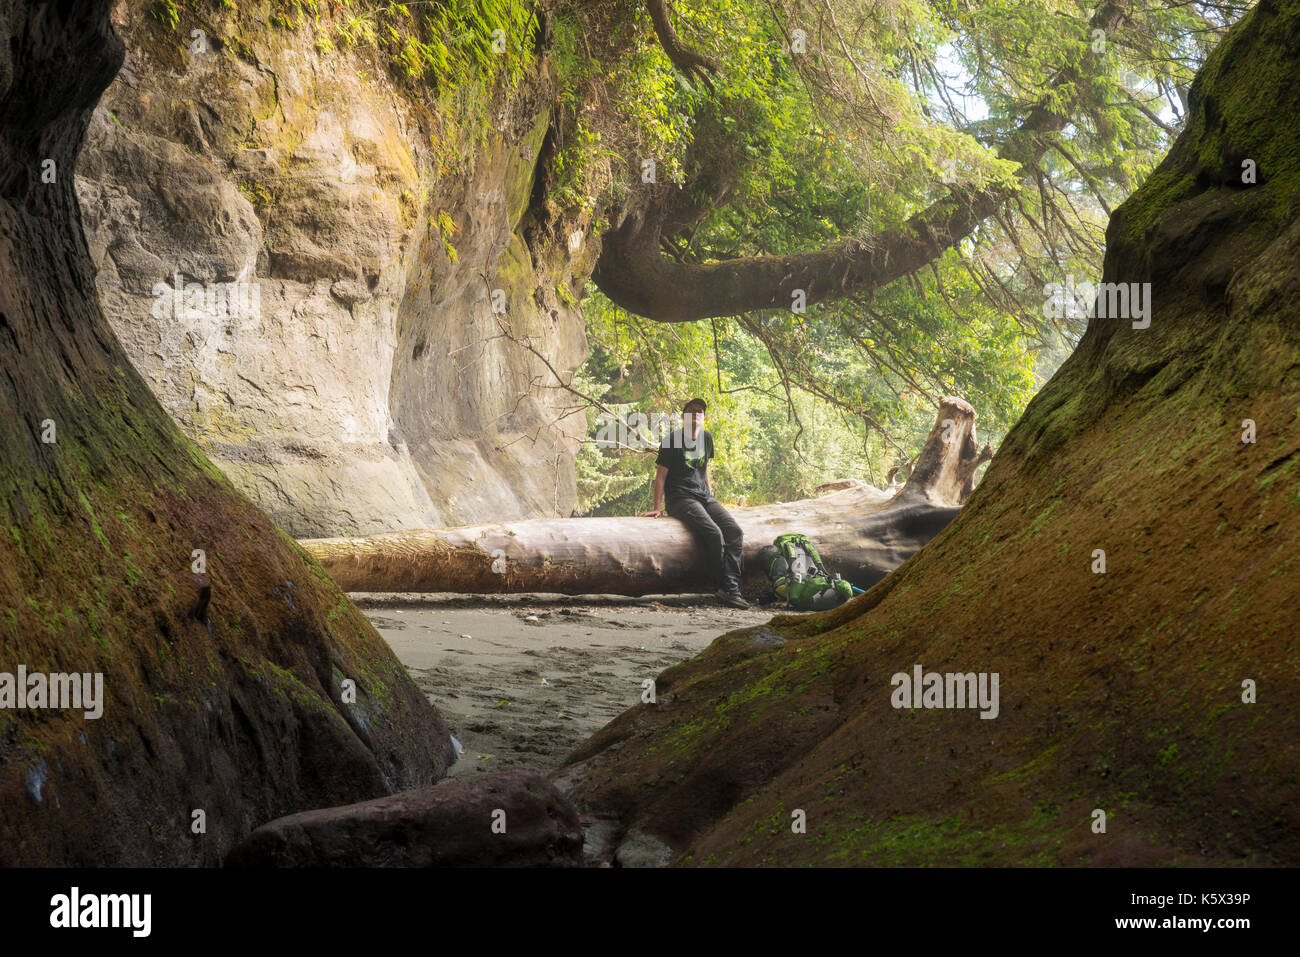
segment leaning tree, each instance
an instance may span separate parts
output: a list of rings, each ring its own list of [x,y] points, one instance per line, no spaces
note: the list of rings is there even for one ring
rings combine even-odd
[[[737,316],[768,347],[778,367],[794,384],[859,415],[879,429],[868,410],[847,401],[754,316],[826,308],[855,343],[871,349],[867,335],[888,340],[888,324],[867,328],[854,322],[870,312],[871,297],[973,244],[1007,241],[1012,254],[1031,264],[1026,276],[1002,278],[987,263],[981,264],[989,300],[1041,321],[1041,280],[1031,263],[1053,262],[1063,270],[1067,252],[1100,258],[1100,235],[1081,235],[1076,209],[1084,196],[1106,214],[1135,172],[1117,159],[1127,151],[1155,154],[1167,126],[1133,86],[1175,97],[1185,110],[1186,85],[1198,49],[1184,41],[1188,22],[1203,27],[1202,42],[1211,42],[1240,10],[1206,3],[1174,11],[1109,0],[1073,16],[1059,8],[1023,11],[1003,24],[942,3],[926,10],[932,19],[957,33],[950,55],[965,63],[969,83],[991,104],[990,117],[972,122],[954,107],[933,45],[900,43],[914,14],[901,12],[870,30],[871,13],[852,4],[823,2],[769,6],[752,30],[782,39],[781,53],[762,81],[798,94],[817,109],[825,128],[841,132],[841,157],[857,155],[862,169],[881,182],[927,148],[941,177],[911,176],[896,203],[853,193],[871,207],[846,226],[846,234],[817,249],[796,248],[810,228],[796,193],[773,223],[754,211],[782,198],[770,191],[754,201],[753,177],[767,168],[752,148],[772,112],[754,106],[772,92],[728,84],[728,66],[764,70],[760,60],[727,51],[721,31],[696,31],[719,55],[709,54],[683,41],[664,0],[647,0],[653,33],[682,78],[691,135],[678,161],[631,163],[631,185],[606,207],[609,224],[591,277],[602,294],[631,314],[665,324]],[[679,523],[626,518],[535,520],[304,543],[346,589],[645,593],[689,588],[699,573],[690,537]],[[949,521],[990,454],[974,438],[974,410],[947,396],[923,449],[908,463],[911,469],[906,488],[893,498],[867,486],[808,501],[737,510],[749,557],[779,533],[802,530],[817,540],[834,571],[866,587],[905,560]],[[890,160],[860,154],[874,142],[882,155],[899,150],[905,158]],[[738,14],[731,35],[747,29],[736,5],[717,6]],[[614,61],[620,51],[617,37],[599,52]],[[945,424],[958,426],[956,442],[944,443]],[[928,103],[947,102],[946,125]],[[1036,218],[1025,198],[1036,191],[1041,213]],[[867,313],[840,307],[866,303]]]
[[[998,310],[1031,347],[1060,360],[1085,326],[1087,304],[1044,314],[1047,286],[1095,273],[1103,252],[1105,218],[1163,155],[1187,110],[1187,88],[1195,69],[1249,3],[1196,2],[1172,6],[1117,0],[1077,4],[1049,2],[988,9],[947,2],[869,7],[854,0],[779,0],[756,7],[738,0],[702,0],[668,9],[664,0],[646,0],[654,35],[680,80],[662,95],[669,130],[658,129],[636,106],[618,102],[629,86],[596,75],[574,100],[576,115],[555,121],[560,138],[575,141],[590,133],[612,160],[584,180],[604,229],[592,278],[600,293],[633,316],[667,324],[730,318],[766,345],[787,388],[801,388],[886,435],[882,403],[797,354],[810,345],[809,324],[833,328],[884,378],[892,378],[918,403],[962,391],[959,372],[918,355],[908,329],[899,329],[898,289],[915,286],[926,303],[902,320],[937,336],[941,323],[923,312],[945,313],[958,330],[979,306]],[[615,77],[632,72],[626,51],[646,42],[645,31],[613,29],[601,3],[579,3],[572,9],[591,30],[610,31],[607,43],[583,45]]]

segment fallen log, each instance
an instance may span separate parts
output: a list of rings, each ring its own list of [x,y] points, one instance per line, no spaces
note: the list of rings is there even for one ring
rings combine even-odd
[[[522,592],[645,594],[702,591],[707,580],[698,548],[686,527],[671,517],[592,517],[521,521],[433,530],[410,530],[364,537],[303,540],[301,544],[346,591],[497,593]],[[991,447],[977,448],[974,409],[962,399],[944,396],[930,434],[905,484],[893,494],[861,484],[813,499],[731,510],[744,533],[744,589],[758,592],[768,585],[756,558],[758,551],[783,532],[801,532],[813,539],[829,570],[865,589],[881,579],[936,535],[953,518],[972,489],[975,470],[992,456]]]

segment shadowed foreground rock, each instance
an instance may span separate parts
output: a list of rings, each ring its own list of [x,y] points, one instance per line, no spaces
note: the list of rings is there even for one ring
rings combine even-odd
[[[689,865],[1100,866],[1300,865],[1300,659],[1295,628],[1300,522],[1300,124],[1300,0],[1262,0],[1215,49],[1191,86],[1188,123],[1169,154],[1109,221],[1103,283],[1149,284],[1150,325],[1117,316],[1093,318],[1076,351],[1028,406],[962,512],[925,548],[868,593],[832,611],[725,634],[699,656],[658,676],[656,703],[627,710],[569,757],[557,780],[585,814],[593,859],[643,861]],[[911,708],[892,694],[916,666],[932,674],[1001,676],[996,719],[949,697],[946,707]],[[1259,169],[1256,183],[1241,179],[1247,158]]]
[[[232,850],[225,864],[229,867],[326,867],[581,866],[583,839],[576,808],[547,780],[534,772],[512,771],[464,782],[458,780],[356,804],[297,813],[265,824]]]
[[[448,730],[381,638],[332,581],[182,435],[131,365],[100,310],[71,175],[90,112],[122,61],[123,48],[109,27],[109,0],[51,4],[6,1],[0,4],[0,508],[0,672],[99,676],[103,695],[94,708],[6,706],[0,713],[0,866],[213,866],[260,822],[307,808],[340,804],[434,783],[453,758]],[[192,831],[196,811],[204,812],[206,831]]]

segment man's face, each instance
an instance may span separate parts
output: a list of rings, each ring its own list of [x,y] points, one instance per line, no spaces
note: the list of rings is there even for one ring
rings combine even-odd
[[[703,427],[705,416],[704,412],[695,411],[684,413],[684,426],[688,435],[695,436]]]

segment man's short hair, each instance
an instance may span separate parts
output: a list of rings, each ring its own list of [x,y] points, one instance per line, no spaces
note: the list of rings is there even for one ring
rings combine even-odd
[[[692,412],[706,413],[706,404],[704,400],[700,398],[692,398],[683,408],[683,416]]]

